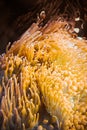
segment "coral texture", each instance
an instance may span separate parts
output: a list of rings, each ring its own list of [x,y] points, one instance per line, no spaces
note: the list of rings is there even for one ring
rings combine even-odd
[[[47,112],[52,116],[56,118],[57,123],[58,127],[62,130],[87,130],[87,41],[83,39],[77,37],[73,39],[73,34],[66,30],[67,22],[62,22],[58,19],[50,21],[43,27],[38,27],[38,22],[33,24],[24,34],[22,37],[11,46],[10,50],[7,49],[7,51],[0,59],[1,66],[4,74],[3,75],[1,84],[0,89],[0,126],[1,130],[31,130],[39,123],[40,110],[43,109],[42,104],[46,107]]]

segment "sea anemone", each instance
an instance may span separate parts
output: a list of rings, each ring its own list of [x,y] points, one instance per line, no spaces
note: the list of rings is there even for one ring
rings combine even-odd
[[[64,130],[87,130],[87,41],[74,35],[72,32],[73,26],[71,29],[67,29],[67,27],[72,24],[68,22],[60,17],[56,17],[49,20],[43,27],[42,25],[45,17],[41,15],[39,20],[35,23],[32,24],[30,28],[26,31],[18,41],[14,42],[10,49],[6,51],[7,52],[0,57],[0,65],[2,69],[3,74],[0,87],[0,126],[1,130],[31,130],[38,126],[40,119],[41,110],[43,109],[43,105],[45,106],[46,110],[51,116],[55,118],[59,129]],[[37,128],[41,130],[41,127]]]

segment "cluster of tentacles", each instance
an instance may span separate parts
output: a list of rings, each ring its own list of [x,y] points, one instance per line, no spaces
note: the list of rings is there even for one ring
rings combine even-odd
[[[1,130],[30,130],[34,128],[39,123],[40,110],[43,109],[42,104],[46,107],[47,112],[52,116],[55,117],[59,128],[62,130],[87,130],[87,41],[77,37],[75,39],[66,29],[67,22],[62,22],[57,19],[52,21],[51,21],[43,27],[38,27],[38,23],[32,25],[19,40],[15,42],[7,52],[1,56],[0,61],[1,66],[3,75],[1,80],[0,91],[0,126]]]

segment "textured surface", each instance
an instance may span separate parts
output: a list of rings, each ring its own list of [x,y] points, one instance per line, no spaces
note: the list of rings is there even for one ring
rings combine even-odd
[[[23,130],[30,130],[35,128],[39,130],[42,130],[44,125],[39,126],[41,120],[40,117],[44,114],[40,112],[43,110],[43,104],[48,114],[49,113],[54,118],[57,123],[57,130],[59,126],[60,130],[87,130],[87,40],[79,39],[78,37],[74,38],[72,34],[68,31],[66,29],[67,22],[62,22],[58,20],[52,20],[42,28],[43,27],[38,27],[38,23],[32,25],[18,41],[13,44],[10,50],[7,50],[6,54],[0,58],[1,64],[2,69],[3,68],[4,72],[4,76],[2,79],[0,90],[0,115],[1,125],[0,123],[1,130]],[[51,116],[48,116],[50,121]],[[47,130],[49,129],[47,126]]]
[[[76,27],[77,27],[80,29],[79,36],[86,37],[87,37],[87,1],[85,0],[55,0],[55,3],[54,0],[18,0],[0,0],[0,54],[4,53],[5,51],[6,46],[8,43],[9,42],[13,43],[13,41],[17,40],[21,35],[22,34],[29,28],[32,23],[37,21],[37,15],[43,10],[45,10],[47,17],[45,23],[51,18],[57,14],[57,15],[61,15],[66,19],[70,18],[73,22],[76,13],[80,15],[77,15],[82,19],[76,23]],[[82,27],[81,25],[82,23]]]

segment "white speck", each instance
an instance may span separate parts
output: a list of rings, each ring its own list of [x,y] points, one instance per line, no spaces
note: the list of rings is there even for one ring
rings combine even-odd
[[[74,28],[74,31],[77,33],[79,33],[79,28]]]
[[[76,20],[74,21],[79,21],[80,19],[80,17],[78,17],[74,19]]]
[[[80,37],[76,37],[80,40],[84,39],[81,37]]]

